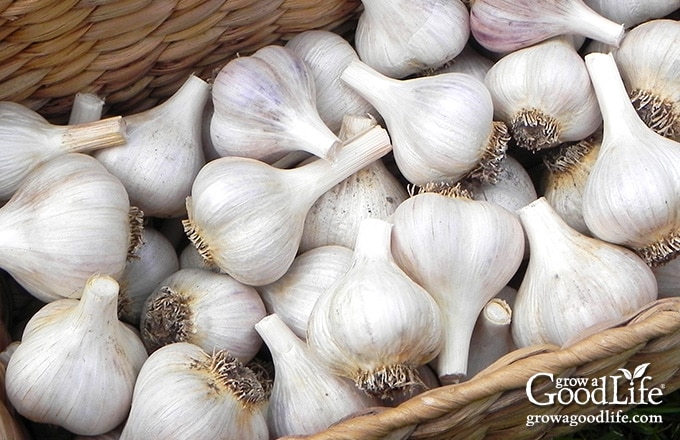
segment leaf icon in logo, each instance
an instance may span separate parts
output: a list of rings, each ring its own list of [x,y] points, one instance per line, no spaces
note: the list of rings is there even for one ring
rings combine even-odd
[[[627,380],[629,380],[632,384],[633,376],[630,372],[630,371],[624,368],[621,368],[617,370],[623,373]]]
[[[632,379],[635,379],[643,377],[645,373],[647,368],[650,364],[651,363],[646,363],[639,365],[635,370]]]

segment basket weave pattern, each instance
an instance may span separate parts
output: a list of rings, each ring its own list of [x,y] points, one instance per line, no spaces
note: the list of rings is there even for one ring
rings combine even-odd
[[[123,114],[146,109],[170,96],[192,72],[205,79],[213,76],[213,71],[238,54],[248,54],[265,45],[284,41],[294,34],[311,29],[334,29],[352,18],[360,4],[359,0],[314,1],[310,0],[207,0],[0,0],[0,99],[23,103],[53,121],[64,119],[70,110],[75,93],[90,92],[105,98],[111,114]]]

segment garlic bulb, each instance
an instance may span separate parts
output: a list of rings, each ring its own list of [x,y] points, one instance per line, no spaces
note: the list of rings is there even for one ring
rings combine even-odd
[[[310,69],[313,76],[316,94],[316,106],[319,115],[328,128],[335,133],[339,133],[345,115],[350,114],[357,115],[375,113],[374,108],[368,102],[340,80],[341,73],[352,60],[359,58],[353,46],[341,36],[333,32],[325,30],[307,30],[296,35],[286,42],[285,47],[291,50],[301,58]]]
[[[352,248],[356,240],[358,225],[366,217],[387,218],[401,202],[408,197],[407,191],[381,160],[376,160],[339,183],[316,200],[306,215],[303,232],[300,243],[299,253],[322,246],[337,245]],[[345,115],[339,136],[344,141],[351,139],[376,125],[376,120],[370,116],[356,115]]]
[[[123,428],[121,440],[169,439],[220,440],[232,439],[247,440],[268,440],[269,436],[266,421],[266,402],[262,386],[253,372],[226,351],[205,352],[198,346],[185,342],[179,342],[162,347],[151,355],[141,369],[135,386],[130,414]]]
[[[588,177],[597,157],[602,139],[600,132],[580,142],[567,144],[558,147],[543,157],[544,170],[540,179],[541,193],[555,210],[570,227],[585,235],[592,235],[583,219],[582,204],[583,194]]]
[[[0,167],[0,201],[8,200],[31,171],[40,164],[60,155],[75,152],[89,152],[102,148],[124,144],[127,140],[124,120],[119,116],[89,123],[61,126],[51,124],[37,113],[20,104],[6,101],[1,101],[0,106]]]
[[[252,359],[259,351],[262,341],[252,326],[266,315],[264,305],[257,291],[253,288],[242,284],[225,274],[220,274],[200,269],[182,269],[162,280],[147,299],[142,310],[140,325],[142,340],[150,353],[167,344],[181,342],[190,342],[208,352],[216,350],[226,350],[233,356],[245,363]]]
[[[305,340],[309,317],[314,305],[319,297],[336,281],[347,272],[351,264],[353,252],[350,248],[336,245],[327,245],[311,249],[300,254],[296,257],[285,275],[273,283],[257,288],[269,313],[276,313],[297,337]]]
[[[680,0],[583,0],[588,6],[601,15],[618,23],[623,23],[627,28],[631,28],[641,23],[656,19],[662,18],[680,8]]]
[[[375,127],[345,145],[338,153],[333,163],[321,159],[294,169],[279,169],[253,159],[237,157],[225,157],[214,160],[205,165],[194,182],[191,196],[187,200],[188,219],[184,223],[188,236],[207,260],[242,283],[255,286],[272,283],[284,275],[296,255],[303,230],[305,216],[315,201],[325,192],[350,175],[388,153],[392,149],[386,130]]]
[[[179,255],[179,260],[180,268],[184,269],[187,268],[196,268],[208,270],[216,272],[220,272],[218,267],[208,263],[199,252],[197,248],[193,244],[189,243],[182,250]]]
[[[123,426],[119,426],[108,432],[97,436],[75,436],[72,440],[119,440],[121,436],[122,432]]]
[[[655,267],[651,267],[657,281],[658,291],[658,297],[662,298],[680,296],[680,259],[676,258],[662,265]]]
[[[342,418],[369,407],[378,406],[380,402],[361,391],[348,379],[334,375],[317,359],[304,342],[299,339],[276,313],[265,317],[255,325],[255,330],[260,334],[270,351],[274,365],[275,373],[272,391],[269,399],[267,417],[270,435],[273,439],[291,435],[310,435],[325,429]]]
[[[496,175],[498,162],[504,157],[509,137],[505,124],[493,122],[493,105],[490,94],[482,82],[467,74],[450,73],[403,80],[388,78],[361,61],[352,61],[340,78],[371,102],[384,119],[392,141],[395,161],[400,171],[407,180],[414,184],[419,185],[436,180],[456,181],[468,176],[493,181]]]
[[[590,326],[624,317],[657,298],[657,284],[651,269],[629,249],[581,234],[568,226],[551,207],[545,198],[541,197],[520,210],[519,215],[528,237],[530,248],[530,256],[528,266],[517,292],[513,308],[512,332],[515,343],[520,347],[536,344],[546,343],[562,345]]]
[[[147,358],[146,350],[135,331],[119,321],[117,315],[118,283],[109,276],[93,275],[87,282],[80,299],[60,299],[44,306],[28,322],[20,342],[7,364],[6,386],[7,394],[12,404],[20,414],[36,422],[58,425],[75,434],[98,435],[114,429],[127,417],[138,372]]]
[[[16,412],[7,398],[5,391],[6,364],[0,363],[0,438],[11,440],[30,440],[30,436],[23,424],[16,415]]]
[[[99,120],[102,117],[104,104],[105,103],[104,99],[93,93],[86,93],[82,92],[76,94],[74,100],[69,117],[68,125],[83,123],[87,123]]]
[[[148,110],[125,117],[127,128],[127,143],[118,147],[99,150],[94,155],[110,172],[122,181],[130,197],[131,203],[138,207],[149,217],[177,217],[185,214],[184,199],[189,195],[192,182],[201,167],[205,162],[201,138],[201,123],[204,107],[210,95],[210,86],[197,76],[191,75],[184,83],[168,100]]]
[[[213,146],[221,156],[233,156],[248,157],[271,163],[291,151],[304,150],[324,159],[332,160],[341,144],[337,136],[323,123],[316,106],[316,93],[313,73],[300,56],[287,47],[269,45],[260,49],[250,56],[234,58],[218,72],[213,84],[212,95],[214,109],[210,129]]]
[[[129,251],[134,250],[138,241],[139,217],[132,217],[127,193],[120,181],[113,176],[95,159],[82,153],[69,153],[49,160],[33,170],[10,200],[0,208],[0,266],[8,272],[35,297],[45,302],[64,297],[77,298],[93,272],[119,277],[125,268]]]
[[[354,37],[356,49],[361,60],[382,74],[394,78],[403,78],[425,70],[439,67],[452,59],[461,52],[469,37],[469,15],[467,9],[461,0],[444,1],[440,0],[362,0],[363,8],[356,26]]]
[[[311,312],[307,332],[307,343],[323,362],[334,374],[354,380],[357,386],[371,395],[383,397],[418,384],[417,367],[431,361],[440,351],[442,344],[442,314],[430,294],[412,280],[396,264],[390,252],[390,246],[392,225],[384,220],[368,218],[362,221],[354,248],[352,264],[346,273],[319,297]]]
[[[444,73],[465,73],[473,76],[483,82],[488,71],[493,65],[495,61],[483,55],[474,48],[468,42],[459,54],[454,58],[444,65],[432,72],[433,75]]]
[[[579,141],[592,134],[600,125],[602,120],[597,101],[583,60],[566,38],[553,38],[523,49],[515,51],[503,57],[494,64],[486,75],[485,82],[493,100],[495,118],[508,124],[510,131],[518,146],[531,150],[549,148],[568,141]]]
[[[635,108],[643,121],[657,133],[680,142],[680,21],[667,19],[658,19],[641,24],[629,31],[614,55],[621,76]]]
[[[680,201],[677,196],[677,189],[680,184],[680,144],[656,133],[639,118],[628,96],[612,54],[590,53],[585,59],[600,105],[604,120],[602,141],[596,162],[590,172],[583,195],[583,217],[589,230],[600,239],[632,248],[651,266],[673,259],[680,251]]]
[[[170,241],[158,230],[145,226],[141,234],[142,244],[136,252],[134,257],[128,261],[124,271],[119,280],[120,290],[118,304],[120,319],[138,328],[144,302],[161,281],[175,272],[179,269],[179,262],[178,257]]]
[[[592,10],[581,0],[563,0],[558,2],[551,0],[476,0],[471,4],[470,17],[471,34],[481,45],[492,52],[507,53],[527,47],[552,37],[568,34],[575,34],[616,46],[620,43],[624,33],[624,26],[606,18]]]
[[[482,310],[476,322],[471,338],[471,346],[476,348],[470,351],[468,362],[467,373],[469,377],[473,377],[481,371],[503,356],[516,348],[511,334],[512,310],[507,302],[502,299],[495,297],[488,301]]]
[[[524,255],[525,238],[517,215],[494,203],[470,199],[456,187],[428,185],[399,206],[391,218],[394,225],[392,236],[392,253],[397,264],[416,282],[429,292],[443,311],[444,345],[434,364],[441,382],[445,384],[454,383],[465,379],[471,338],[476,320],[486,303],[504,287],[518,270]]]

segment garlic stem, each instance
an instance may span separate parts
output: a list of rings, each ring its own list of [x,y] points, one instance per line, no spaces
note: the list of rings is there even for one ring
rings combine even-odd
[[[104,104],[104,100],[95,94],[91,93],[77,93],[74,100],[69,119],[68,124],[71,125],[91,122],[101,119]]]
[[[391,238],[392,224],[379,219],[367,218],[362,221],[362,226],[358,230],[354,250],[355,260],[367,261],[368,260],[382,260],[391,259]]]
[[[394,79],[382,74],[359,60],[353,60],[345,69],[339,78],[346,83],[376,108],[379,113],[384,113],[383,104],[384,96],[388,96],[395,85],[398,85],[400,80]]]
[[[74,152],[88,152],[97,149],[121,145],[126,142],[125,133],[125,123],[121,115],[81,124],[62,126],[62,133],[61,142],[65,151]]]
[[[277,314],[270,314],[265,317],[255,324],[255,328],[268,348],[272,353],[272,357],[275,359],[292,351],[301,344],[300,340]]]
[[[108,322],[118,322],[117,308],[117,304],[119,289],[119,285],[113,278],[106,276],[93,276],[87,283],[83,290],[82,295],[77,307],[78,312],[74,322],[91,329],[105,327]]]
[[[584,4],[583,7],[574,8],[574,18],[570,21],[574,31],[576,31],[571,33],[576,33],[600,42],[616,47],[618,47],[625,34],[625,28],[623,24],[619,24],[599,14]]]

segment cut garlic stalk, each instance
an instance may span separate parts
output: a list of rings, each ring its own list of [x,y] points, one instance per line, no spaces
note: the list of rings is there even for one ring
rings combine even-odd
[[[305,218],[313,203],[324,193],[341,181],[391,151],[391,145],[386,130],[375,127],[345,145],[338,153],[333,163],[321,159],[294,169],[279,169],[253,159],[237,157],[225,157],[214,160],[204,166],[194,182],[191,196],[187,200],[188,219],[183,222],[188,236],[207,260],[242,283],[257,286],[272,283],[285,274],[296,255],[303,231]]]
[[[381,74],[361,61],[352,61],[340,77],[373,104],[384,119],[392,141],[395,161],[400,171],[409,182],[418,185],[437,180],[455,182],[467,176],[493,181],[498,171],[498,163],[504,158],[510,136],[504,123],[493,121],[493,105],[490,94],[484,84],[471,75],[456,73],[450,73],[403,80],[393,79]]]
[[[583,195],[583,216],[588,229],[599,239],[633,248],[649,265],[657,265],[675,258],[680,252],[680,203],[677,190],[680,184],[680,143],[661,136],[647,126],[638,116],[628,96],[612,54],[591,53],[584,58],[604,117],[603,137],[597,159],[589,175]]]
[[[392,225],[383,220],[368,218],[362,221],[355,246],[352,264],[348,271],[318,299],[310,315],[306,341],[323,363],[335,374],[352,379],[359,388],[372,395],[384,397],[416,385],[420,382],[416,368],[430,361],[440,352],[442,341],[442,313],[430,294],[412,280],[397,266],[390,252],[390,246]]]
[[[581,0],[475,0],[471,6],[470,26],[472,35],[483,47],[493,52],[507,53],[532,45],[558,35],[575,34],[616,46],[620,43],[624,33],[624,26],[606,18],[592,10]]]
[[[254,372],[225,351],[216,351],[210,354],[205,352],[198,346],[185,342],[179,342],[162,347],[153,353],[143,365],[135,385],[130,414],[123,428],[120,440],[140,440],[176,438],[198,440],[232,439],[247,440],[269,440],[269,435],[266,422],[266,400],[263,388]]]
[[[76,93],[69,117],[68,125],[83,123],[87,123],[100,120],[103,112],[104,99],[93,93]]]
[[[468,377],[472,377],[503,356],[516,348],[511,334],[512,310],[507,302],[499,298],[491,298],[484,307],[475,324],[471,339],[471,346],[475,348],[469,353],[467,373]]]
[[[379,405],[379,401],[360,390],[348,379],[334,375],[321,363],[305,344],[291,330],[276,313],[263,318],[255,327],[270,350],[275,370],[274,382],[268,405],[267,419],[271,437],[276,438],[292,435],[309,435],[322,431],[342,418],[364,409]]]
[[[512,332],[515,343],[520,347],[545,343],[561,345],[591,326],[622,318],[657,298],[657,284],[651,269],[634,253],[626,248],[583,235],[568,226],[551,207],[545,198],[541,197],[519,211],[520,218],[528,237],[530,248],[529,263],[516,296],[513,308]]]
[[[9,399],[20,414],[33,421],[60,426],[75,434],[96,435],[112,430],[123,422],[128,415],[137,374],[147,358],[147,353],[138,335],[133,329],[117,320],[118,283],[108,276],[92,275],[83,291],[81,300],[61,299],[44,306],[28,322],[20,343],[12,355],[7,366],[6,388]]]

